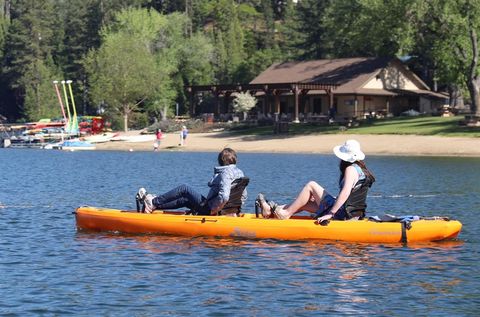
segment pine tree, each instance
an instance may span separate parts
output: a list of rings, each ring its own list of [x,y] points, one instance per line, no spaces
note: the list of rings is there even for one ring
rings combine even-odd
[[[52,41],[54,13],[52,0],[39,1],[29,0],[18,0],[11,8],[11,23],[7,33],[5,50],[4,65],[5,77],[16,96],[16,105],[23,105],[23,109],[18,109],[18,111],[24,111],[30,113],[27,109],[34,107],[45,107],[44,99],[39,97],[48,95],[46,86],[41,83],[43,79],[51,83],[52,78],[47,75],[54,72],[50,64],[45,62],[50,59],[52,50]],[[27,90],[27,84],[32,85],[36,98],[25,99],[25,95]],[[24,104],[24,100],[29,102]]]
[[[2,59],[3,55],[6,34],[9,21],[9,5],[7,5],[8,1],[4,0],[0,1],[0,60]]]
[[[322,39],[325,33],[322,22],[326,8],[330,5],[331,0],[301,0],[296,4],[289,3],[287,7],[285,27],[285,45],[290,53],[291,57],[295,59],[317,59],[326,57],[326,50]]]
[[[216,69],[217,81],[231,83],[236,81],[235,75],[244,58],[244,41],[243,30],[239,21],[236,7],[233,0],[219,0],[213,8],[212,13],[215,22],[213,31],[214,33],[217,61],[218,68]]]
[[[6,76],[2,73],[4,72],[3,61],[7,33],[10,20],[10,0],[2,0],[0,3],[0,65],[3,65],[0,68],[0,115],[11,117],[14,109],[7,109],[7,105],[11,104],[11,94],[8,88],[8,83],[6,80]]]
[[[79,109],[80,113],[86,114],[88,102],[86,91],[86,82],[87,80],[83,60],[89,50],[96,47],[99,42],[99,36],[98,31],[100,27],[98,14],[96,10],[97,6],[96,2],[80,0],[70,0],[59,7],[63,17],[62,22],[63,37],[61,40],[61,47],[59,53],[62,68],[64,74],[63,78],[73,80],[73,85],[74,95],[81,95],[81,101]],[[95,11],[94,15],[91,14]]]
[[[227,66],[228,62],[228,56],[223,38],[223,31],[217,31],[214,41],[215,42],[214,61],[215,78],[217,83],[224,83],[229,81],[228,74]]]
[[[275,25],[274,14],[272,6],[271,0],[261,0],[261,6],[265,23],[264,37],[263,35],[262,39],[262,43],[261,43],[263,48],[270,48],[274,47],[275,43]]]
[[[280,35],[279,39],[278,44],[286,59],[294,59],[301,55],[296,47],[297,46],[301,36],[301,32],[298,21],[298,18],[295,5],[292,0],[287,0],[286,6],[285,6],[283,14],[283,19],[279,27],[280,31]]]

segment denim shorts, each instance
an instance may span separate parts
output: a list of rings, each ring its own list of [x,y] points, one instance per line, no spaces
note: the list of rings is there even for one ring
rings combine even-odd
[[[322,216],[328,214],[336,201],[336,198],[329,194],[328,194],[320,201],[319,206],[315,214],[316,219],[317,218]],[[343,206],[334,214],[334,219],[340,220],[344,220],[347,219],[347,212],[346,214],[345,206]]]

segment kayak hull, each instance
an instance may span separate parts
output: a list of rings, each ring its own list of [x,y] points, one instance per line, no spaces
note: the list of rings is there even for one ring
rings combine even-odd
[[[240,217],[216,216],[193,216],[170,212],[156,212],[152,214],[139,213],[131,211],[84,206],[76,209],[76,218],[77,228],[81,230],[118,232],[138,234],[164,234],[190,236],[238,237],[242,238],[263,239],[297,240],[316,239],[355,242],[384,243],[418,242],[437,241],[456,238],[461,231],[462,225],[458,220],[422,220],[411,222],[411,229],[403,229],[402,223],[380,223],[366,220],[354,221],[331,221],[325,226],[318,225],[311,219],[307,217],[296,217],[286,220],[256,218],[254,214],[245,214]]]

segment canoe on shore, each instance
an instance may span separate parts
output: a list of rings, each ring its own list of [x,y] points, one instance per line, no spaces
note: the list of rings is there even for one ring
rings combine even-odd
[[[351,221],[331,221],[325,226],[316,224],[314,220],[307,217],[295,217],[285,220],[256,218],[255,214],[244,214],[240,217],[218,216],[194,216],[176,212],[164,211],[157,211],[152,214],[138,213],[134,211],[83,206],[76,209],[75,213],[78,230],[97,231],[106,231],[139,234],[164,234],[190,236],[236,237],[258,239],[298,240],[317,239],[354,242],[385,243],[418,242],[437,241],[456,238],[463,226],[459,221],[438,219],[432,220],[419,220],[410,223],[410,229],[405,228],[404,223],[392,222],[376,222],[367,220]]]
[[[111,141],[121,141],[129,143],[145,142],[150,141],[152,142],[156,140],[156,136],[152,134],[148,135],[118,135],[112,138]]]
[[[108,132],[104,132],[106,133],[92,135],[84,137],[83,139],[88,142],[91,143],[103,143],[111,141],[113,138],[119,135],[118,133]]]

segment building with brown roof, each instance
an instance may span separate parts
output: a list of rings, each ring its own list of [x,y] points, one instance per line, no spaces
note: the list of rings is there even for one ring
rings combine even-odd
[[[231,93],[238,91],[249,91],[258,97],[258,102],[255,110],[259,117],[277,114],[285,120],[296,121],[304,120],[308,121],[323,120],[332,116],[337,120],[362,119],[372,116],[398,115],[403,112],[411,109],[423,113],[432,113],[447,102],[447,95],[431,91],[426,84],[398,59],[394,58],[343,58],[296,62],[286,62],[273,64],[246,85],[219,85],[190,87],[192,92],[204,91],[208,90],[213,92],[218,99],[223,96],[228,100]],[[229,106],[223,106],[218,101],[217,113],[228,110]]]

